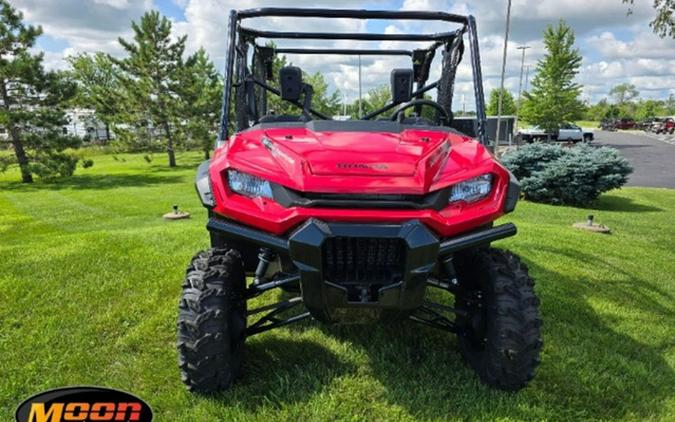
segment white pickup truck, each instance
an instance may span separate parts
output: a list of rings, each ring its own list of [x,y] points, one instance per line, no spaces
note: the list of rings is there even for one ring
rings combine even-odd
[[[551,141],[572,142],[576,143],[581,141],[588,142],[592,141],[594,138],[593,132],[584,130],[578,126],[570,123],[565,123],[561,127],[556,133],[549,133],[537,126],[527,129],[520,130],[516,135],[517,139],[529,143],[537,141]]]

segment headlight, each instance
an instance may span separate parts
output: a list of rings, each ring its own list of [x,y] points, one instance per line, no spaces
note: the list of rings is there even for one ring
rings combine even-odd
[[[449,201],[451,203],[462,201],[469,203],[477,201],[486,197],[491,192],[492,184],[492,174],[485,174],[480,176],[464,181],[452,186]]]
[[[250,197],[262,197],[271,198],[273,197],[270,183],[266,180],[231,169],[228,172],[228,183],[229,187],[233,192]]]

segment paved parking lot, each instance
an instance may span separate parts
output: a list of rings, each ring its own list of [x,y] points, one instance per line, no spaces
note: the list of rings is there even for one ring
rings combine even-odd
[[[675,136],[667,135],[646,134],[635,132],[609,132],[596,130],[595,135],[595,144],[605,145],[619,149],[634,167],[634,173],[630,176],[627,186],[660,187],[675,188]]]

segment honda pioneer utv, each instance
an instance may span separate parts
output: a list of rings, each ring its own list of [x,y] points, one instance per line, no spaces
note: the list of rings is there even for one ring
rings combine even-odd
[[[201,201],[208,210],[211,248],[196,255],[189,264],[179,305],[178,332],[179,363],[184,383],[194,392],[212,392],[228,388],[241,372],[246,337],[309,318],[326,323],[358,324],[407,320],[457,334],[462,356],[485,384],[506,390],[519,390],[533,378],[541,347],[538,302],[527,268],[514,253],[490,247],[491,242],[517,234],[514,224],[492,225],[495,219],[514,210],[520,192],[518,181],[491,153],[485,131],[484,99],[475,18],[439,12],[263,8],[231,12],[221,122],[215,154],[197,169],[196,188]],[[337,121],[312,107],[313,87],[303,82],[303,72],[294,65],[275,70],[274,60],[277,55],[313,55],[320,60],[330,55],[359,56],[409,56],[410,67],[391,70],[391,103],[356,120]],[[456,26],[447,32],[425,34],[300,32],[306,19],[413,20]],[[476,112],[476,121],[454,121],[451,109],[455,75],[464,52],[464,36],[468,39]],[[294,296],[277,304],[247,310],[247,300],[279,287]],[[427,287],[454,294],[454,307],[425,300]],[[258,29],[271,16],[275,24],[287,17],[298,31],[286,32]],[[320,47],[321,40],[353,40],[352,49]],[[409,50],[386,49],[387,41],[425,44]],[[286,48],[269,40],[313,40],[312,48],[293,41]],[[285,110],[297,106],[296,115],[270,109],[270,97]],[[438,50],[438,80],[430,82],[431,66]],[[374,49],[357,48],[369,42],[378,41]],[[435,102],[424,95],[429,91],[436,94]]]

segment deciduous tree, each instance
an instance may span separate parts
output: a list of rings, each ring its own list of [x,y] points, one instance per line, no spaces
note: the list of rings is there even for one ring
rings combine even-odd
[[[615,99],[615,103],[620,106],[638,97],[639,92],[633,84],[627,83],[622,83],[615,86],[609,91],[609,95]]]
[[[105,124],[106,134],[106,142],[111,141],[110,127],[119,119],[120,107],[120,94],[121,86],[119,78],[120,69],[107,54],[100,52],[90,54],[79,54],[68,58],[71,68],[71,72],[78,84],[78,91],[75,101],[80,106],[94,110],[96,119]]]
[[[329,116],[339,113],[341,102],[340,96],[338,92],[329,93],[328,85],[324,77],[320,72],[310,75],[303,71],[303,82],[312,85],[313,90],[312,103],[312,108]],[[300,114],[300,108],[286,101],[275,95],[268,94],[268,110],[273,111],[277,114]],[[273,85],[278,85],[279,76],[279,70],[283,67],[291,65],[288,61],[285,55],[278,55],[274,58],[273,67]],[[268,46],[275,46],[271,42]]]
[[[562,123],[579,119],[583,114],[584,106],[578,98],[581,92],[581,85],[574,81],[581,64],[582,58],[579,50],[574,47],[575,37],[573,31],[562,19],[556,27],[548,26],[544,32],[544,42],[547,52],[537,65],[536,74],[531,83],[531,91],[524,93],[525,100],[522,107],[521,115],[527,122],[537,125],[550,132],[557,131]]]
[[[656,34],[662,38],[668,37],[675,38],[675,0],[653,0],[653,7],[656,12],[656,16],[649,24],[655,34]],[[622,0],[624,4],[634,5],[634,0]],[[629,14],[632,13],[632,9],[629,9]]]
[[[513,97],[511,93],[507,89],[503,89],[503,94],[502,115],[516,115],[516,105]],[[498,112],[499,95],[500,89],[496,88],[491,91],[489,101],[486,110],[486,114],[490,116],[496,116]]]

